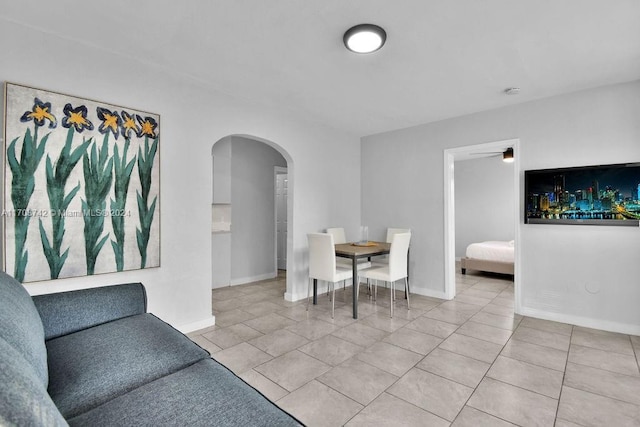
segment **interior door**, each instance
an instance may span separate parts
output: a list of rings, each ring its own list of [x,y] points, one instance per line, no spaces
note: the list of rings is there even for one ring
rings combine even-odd
[[[287,173],[278,173],[276,176],[276,229],[277,263],[277,268],[280,270],[286,270],[287,244],[287,204],[288,182],[288,177]]]

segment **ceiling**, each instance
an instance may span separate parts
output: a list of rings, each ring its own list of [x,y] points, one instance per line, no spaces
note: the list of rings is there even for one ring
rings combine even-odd
[[[61,0],[46,2],[39,0],[0,0],[0,22],[8,21],[151,65],[209,88],[318,122],[359,136],[363,136],[594,87],[640,79],[640,0],[396,0],[186,0],[115,0],[103,1]],[[356,55],[344,49],[341,36],[351,26],[361,23],[374,23],[384,27],[388,35],[386,46],[372,55]],[[505,95],[503,89],[514,86],[522,88],[520,95]]]

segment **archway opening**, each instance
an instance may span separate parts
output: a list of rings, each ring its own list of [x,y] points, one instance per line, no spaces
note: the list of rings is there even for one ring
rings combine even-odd
[[[293,235],[293,162],[290,155],[278,145],[270,141],[252,135],[232,134],[218,140],[212,147],[212,190],[211,195],[212,217],[211,221],[212,267],[212,285],[213,289],[263,281],[284,276],[291,259]],[[286,293],[291,289],[291,275],[286,276]]]

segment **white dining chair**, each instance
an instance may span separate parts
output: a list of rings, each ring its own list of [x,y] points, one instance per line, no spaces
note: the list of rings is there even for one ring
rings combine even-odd
[[[334,240],[334,244],[342,244],[347,243],[346,235],[344,228],[340,227],[336,227],[332,228],[327,228],[326,231],[329,234],[333,235]],[[352,262],[350,259],[342,257],[336,257],[336,263],[338,267],[352,268]],[[357,269],[359,270],[371,267],[372,266],[371,262],[370,262],[365,259],[358,259]]]
[[[411,229],[399,228],[387,228],[386,243],[391,243],[394,235],[400,233],[411,233]]]
[[[333,236],[334,240],[334,244],[340,244],[347,243],[346,236],[344,228],[340,227],[335,227],[333,228],[328,228],[326,229],[326,233],[330,234]]]
[[[352,269],[336,266],[335,246],[332,234],[324,233],[311,233],[307,235],[309,248],[309,284],[307,300],[307,311],[309,308],[309,299],[314,279],[328,282],[329,286],[327,293],[332,292],[332,318],[334,318],[335,306],[335,283],[352,278]]]
[[[390,317],[393,317],[395,293],[395,282],[404,278],[407,303],[407,308],[410,310],[409,299],[407,257],[411,237],[411,233],[395,233],[392,238],[389,256],[389,261],[386,266],[374,267],[357,272],[359,273],[358,284],[360,278],[366,278],[374,281],[374,299],[377,294],[377,281],[381,280],[390,284]],[[360,292],[358,288],[357,294]]]
[[[411,233],[411,229],[399,228],[387,228],[386,239],[386,243],[391,243],[394,235],[400,233]],[[388,265],[388,256],[384,256],[378,257],[372,262],[372,267],[383,267]]]

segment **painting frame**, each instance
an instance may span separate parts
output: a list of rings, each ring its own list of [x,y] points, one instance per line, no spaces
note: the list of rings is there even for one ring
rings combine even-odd
[[[160,267],[160,115],[142,110],[5,81],[4,86],[3,154],[4,175],[2,221],[3,269],[22,283]]]

